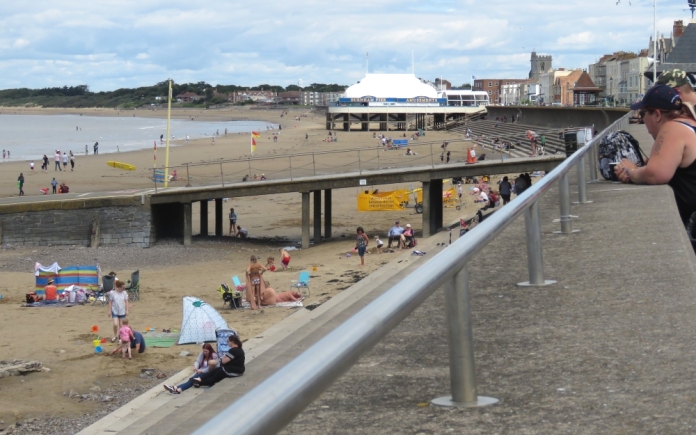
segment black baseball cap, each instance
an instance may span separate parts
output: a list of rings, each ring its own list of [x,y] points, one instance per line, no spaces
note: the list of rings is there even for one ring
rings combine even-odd
[[[630,108],[634,110],[638,110],[646,108],[665,110],[682,110],[682,100],[678,93],[671,87],[665,84],[656,84],[648,90],[641,101],[631,105]]]

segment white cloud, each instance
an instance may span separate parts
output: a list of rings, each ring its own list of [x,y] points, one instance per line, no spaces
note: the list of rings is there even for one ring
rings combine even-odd
[[[0,88],[57,86],[87,84],[95,91],[150,85],[172,76],[177,82],[204,81],[214,84],[254,85],[263,83],[288,85],[302,78],[303,82],[353,84],[365,74],[365,51],[370,53],[370,72],[410,72],[413,51],[417,76],[430,79],[440,76],[456,84],[469,82],[471,76],[525,78],[529,70],[529,53],[533,50],[554,56],[554,67],[586,67],[588,62],[613,51],[637,51],[646,47],[652,31],[652,2],[641,0],[617,3],[612,0],[591,0],[568,2],[541,0],[531,3],[512,3],[501,0],[441,0],[430,2],[415,0],[354,0],[347,9],[344,4],[316,0],[233,2],[174,0],[106,0],[88,3],[76,0],[36,0],[32,2],[6,2],[0,5]],[[669,35],[674,19],[690,20],[682,5],[669,3],[658,8],[658,32]]]

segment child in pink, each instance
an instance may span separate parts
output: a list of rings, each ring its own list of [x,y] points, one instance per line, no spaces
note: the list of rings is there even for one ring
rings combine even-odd
[[[122,322],[122,326],[119,331],[119,334],[121,342],[120,346],[122,353],[122,358],[125,359],[126,351],[128,355],[128,359],[132,359],[130,343],[131,339],[135,339],[132,329],[128,325],[128,319],[123,318]]]

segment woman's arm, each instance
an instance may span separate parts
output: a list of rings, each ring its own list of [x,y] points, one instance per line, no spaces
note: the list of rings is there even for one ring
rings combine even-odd
[[[194,363],[194,368],[197,372],[200,369],[204,356],[203,352],[201,352]]]
[[[688,139],[687,135],[693,134],[675,122],[669,122],[662,127],[654,143],[647,165],[639,168],[627,159],[623,159],[617,167],[616,173],[618,178],[625,183],[630,182],[638,184],[665,184],[669,182],[680,165],[683,159],[685,145]]]

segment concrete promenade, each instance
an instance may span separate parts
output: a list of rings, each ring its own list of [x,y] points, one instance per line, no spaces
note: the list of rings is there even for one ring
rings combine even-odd
[[[669,186],[635,186],[602,182],[588,185],[588,197],[594,203],[573,206],[575,235],[558,235],[559,224],[551,222],[559,216],[557,188],[549,192],[540,200],[546,278],[558,280],[557,285],[540,288],[517,288],[514,283],[528,279],[524,225],[522,217],[509,226],[469,264],[478,394],[501,399],[498,405],[478,409],[445,409],[428,404],[432,398],[449,394],[448,344],[442,291],[438,291],[284,429],[283,434],[430,434],[453,433],[480,434],[522,434],[555,433],[581,434],[696,433],[693,404],[696,400],[696,300],[694,254],[681,224]],[[144,399],[125,406],[121,416],[106,418],[81,433],[190,433],[294,357],[428,259],[403,255],[311,313],[305,309],[248,343],[247,373],[240,379],[226,380],[205,392],[194,390],[175,397],[154,391]],[[445,240],[448,233],[438,233],[418,246],[430,255],[444,248],[433,246]],[[649,152],[643,125],[630,128]],[[571,172],[571,194],[577,199],[576,175]],[[229,433],[234,433],[234,419],[231,415]]]

